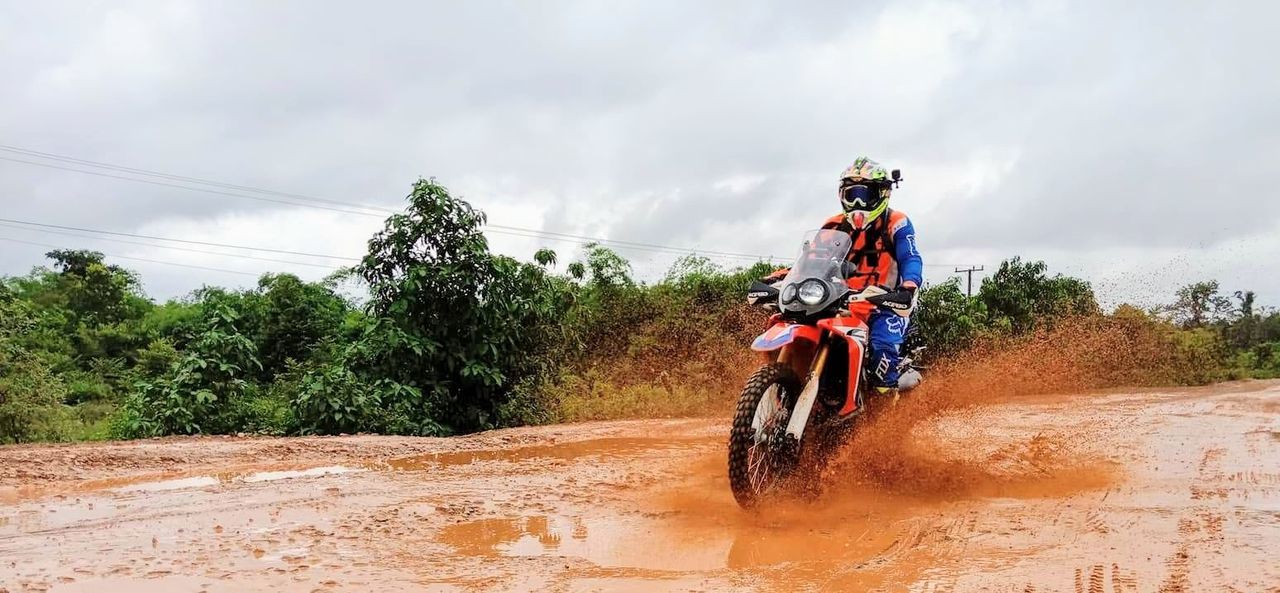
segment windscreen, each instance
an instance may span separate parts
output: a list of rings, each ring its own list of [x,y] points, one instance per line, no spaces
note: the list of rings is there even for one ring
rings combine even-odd
[[[843,281],[841,267],[848,255],[852,242],[850,234],[837,230],[828,229],[815,231],[807,235],[797,259],[785,279],[786,283],[802,281],[809,278],[836,279]]]
[[[843,274],[843,265],[851,249],[852,239],[849,234],[838,230],[827,229],[812,232],[807,235],[797,259],[782,284],[780,301],[783,309],[813,313],[822,310],[848,291]],[[823,284],[822,293],[811,290],[804,293],[810,298],[801,299],[799,290],[806,282]]]

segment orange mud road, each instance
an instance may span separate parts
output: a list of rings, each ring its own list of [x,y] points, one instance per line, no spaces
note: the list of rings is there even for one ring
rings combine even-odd
[[[911,453],[891,465],[915,491],[905,493],[882,474],[870,480],[838,461],[823,479],[828,491],[817,502],[783,501],[757,514],[742,513],[732,502],[725,475],[725,422],[705,420],[624,422],[525,428],[452,439],[357,437],[285,439],[198,438],[65,446],[0,447],[0,590],[65,592],[590,591],[978,591],[1104,593],[1202,591],[1280,592],[1280,382],[1251,382],[1196,389],[1027,398],[933,418],[913,430]]]

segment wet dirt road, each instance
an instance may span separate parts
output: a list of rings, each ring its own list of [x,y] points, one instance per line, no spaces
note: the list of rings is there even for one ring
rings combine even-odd
[[[978,591],[1102,593],[1200,591],[1280,592],[1280,383],[1253,382],[1197,389],[1029,398],[932,419],[912,432],[916,459],[894,467],[966,475],[962,481],[934,475],[911,493],[833,471],[821,500],[782,502],[756,515],[738,511],[729,494],[724,466],[725,422],[708,420],[623,422],[517,429],[448,440],[364,436],[298,439],[175,439],[123,444],[0,448],[0,591],[17,592],[320,591]]]

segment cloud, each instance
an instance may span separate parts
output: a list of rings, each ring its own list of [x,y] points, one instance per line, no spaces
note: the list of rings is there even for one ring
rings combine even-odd
[[[862,152],[904,170],[905,182],[893,202],[914,218],[932,279],[946,278],[948,264],[995,263],[1013,254],[1045,258],[1058,269],[1098,280],[1143,276],[1177,253],[1222,253],[1223,264],[1152,279],[1162,291],[1198,274],[1220,275],[1224,285],[1258,287],[1263,302],[1280,302],[1280,291],[1245,261],[1272,261],[1280,204],[1271,198],[1271,171],[1280,156],[1280,84],[1269,29],[1280,9],[1268,3],[1168,3],[917,1],[893,2],[613,2],[565,1],[542,3],[376,2],[322,10],[307,2],[13,3],[1,23],[0,144],[335,199],[397,208],[416,176],[435,176],[505,225],[739,253],[790,254],[799,235],[835,211],[834,176]],[[0,161],[0,203],[7,218],[328,252],[359,249],[379,221]],[[137,262],[153,295],[171,297],[208,282],[249,284],[253,278]],[[149,258],[255,272],[271,264],[152,249]],[[0,245],[0,273],[21,273],[37,262],[39,247]],[[576,244],[493,234],[495,247],[518,256],[547,245],[572,254]],[[670,257],[632,250],[641,269],[658,278]],[[0,236],[34,240],[41,235],[0,228]]]

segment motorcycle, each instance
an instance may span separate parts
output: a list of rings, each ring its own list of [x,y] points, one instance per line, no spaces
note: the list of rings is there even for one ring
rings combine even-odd
[[[748,303],[773,312],[766,329],[751,345],[752,350],[763,353],[766,362],[752,375],[738,399],[729,444],[729,476],[734,498],[742,508],[751,508],[780,487],[809,458],[825,459],[825,454],[849,434],[856,419],[866,411],[868,399],[877,393],[870,381],[868,318],[878,308],[894,311],[905,319],[912,307],[911,299],[877,284],[856,292],[847,283],[857,270],[847,259],[853,242],[849,234],[836,230],[819,230],[807,237],[797,260],[783,280],[775,286],[757,281],[748,290]],[[922,348],[915,348],[901,358],[899,392],[909,390],[921,382],[920,366],[914,362]]]

